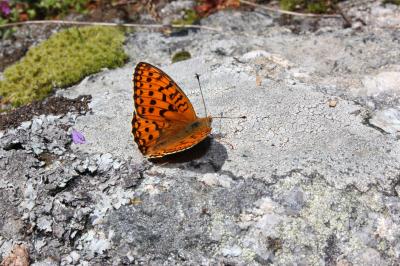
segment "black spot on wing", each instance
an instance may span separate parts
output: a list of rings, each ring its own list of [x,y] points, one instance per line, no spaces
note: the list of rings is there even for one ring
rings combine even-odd
[[[179,95],[179,97],[175,99],[174,103],[175,102],[176,103],[183,99],[183,96],[181,95]]]

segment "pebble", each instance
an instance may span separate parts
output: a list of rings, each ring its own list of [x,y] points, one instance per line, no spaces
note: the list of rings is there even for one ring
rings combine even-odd
[[[333,107],[331,108],[336,107],[337,103],[337,100],[332,99],[328,101],[329,107]]]

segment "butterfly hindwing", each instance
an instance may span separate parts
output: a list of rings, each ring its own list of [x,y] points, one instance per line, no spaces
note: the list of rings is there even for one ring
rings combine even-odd
[[[184,137],[177,138],[172,134],[169,136],[167,145],[164,145],[162,142],[155,146],[156,149],[150,149],[152,156],[150,157],[158,157],[162,156],[166,154],[170,154],[182,151],[190,148],[194,146],[200,142],[204,139],[210,134],[211,128],[204,123],[197,129],[192,132],[188,132]],[[174,132],[166,132],[167,134]],[[198,120],[201,121],[201,119]]]
[[[168,127],[168,123],[161,121],[156,121],[142,118],[135,113],[132,120],[132,133],[140,151],[144,154],[146,154],[148,147],[155,143],[160,136],[162,130]]]

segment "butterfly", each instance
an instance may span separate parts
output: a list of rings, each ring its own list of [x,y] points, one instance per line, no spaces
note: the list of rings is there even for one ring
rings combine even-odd
[[[139,149],[144,156],[148,158],[156,158],[175,153],[191,148],[206,138],[211,132],[212,116],[201,118],[197,117],[196,113],[190,101],[179,86],[164,72],[158,68],[148,63],[141,62],[136,65],[133,80],[133,90],[134,110],[132,124],[132,132],[135,141]]]

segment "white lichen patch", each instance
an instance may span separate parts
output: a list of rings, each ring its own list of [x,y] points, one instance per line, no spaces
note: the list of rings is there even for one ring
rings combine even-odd
[[[134,194],[134,192],[130,190],[127,190],[121,187],[110,187],[109,191],[105,192],[101,191],[93,192],[93,197],[97,199],[97,203],[94,208],[92,215],[91,215],[93,219],[92,224],[94,225],[102,223],[104,217],[109,210],[114,209],[119,209],[123,205],[125,205],[129,203]]]
[[[24,198],[20,205],[19,206],[20,208],[29,210],[29,211],[33,209],[35,205],[35,201],[37,197],[37,191],[34,187],[34,181],[30,180],[28,180],[25,185],[24,194]]]
[[[233,181],[229,176],[225,175],[221,175],[214,173],[208,173],[204,175],[203,175],[198,178],[198,181],[202,182],[205,184],[209,186],[220,186],[226,188],[230,188]]]
[[[279,225],[279,236],[282,240],[282,249],[277,252],[276,257],[278,263],[284,264],[301,261],[306,264],[312,265],[319,264],[326,258],[337,257],[341,254],[345,254],[347,250],[361,250],[366,247],[368,241],[371,236],[361,233],[365,228],[373,225],[374,221],[373,212],[369,217],[364,214],[374,211],[368,205],[366,200],[363,196],[357,197],[353,194],[347,194],[330,186],[322,179],[318,177],[313,177],[312,181],[306,179],[311,178],[304,176],[300,179],[288,178],[281,181],[278,186],[280,191],[284,188],[289,190],[295,187],[301,190],[304,194],[305,203],[301,209],[298,216],[286,217]],[[379,204],[379,200],[373,197],[367,196],[375,210]],[[382,221],[379,233],[386,234],[390,233],[385,231],[386,228]],[[310,253],[305,258],[301,255],[306,253]],[[283,197],[278,200],[287,200],[287,198]]]
[[[90,230],[86,233],[80,238],[80,244],[78,245],[78,249],[83,249],[91,255],[93,256],[96,254],[103,254],[104,252],[112,247],[112,243],[113,231],[109,231],[109,232],[106,236],[105,232],[94,229]]]

